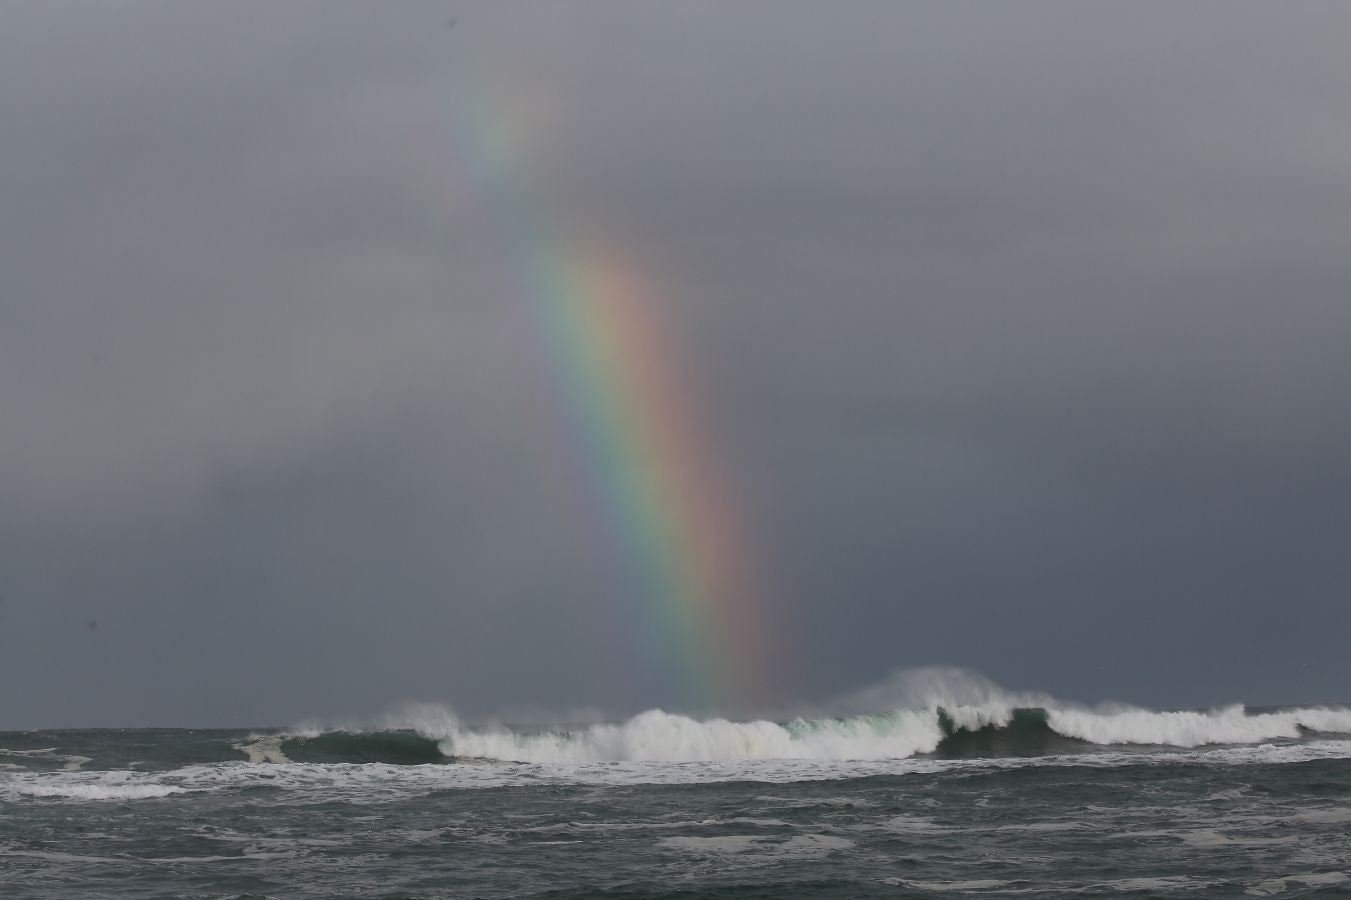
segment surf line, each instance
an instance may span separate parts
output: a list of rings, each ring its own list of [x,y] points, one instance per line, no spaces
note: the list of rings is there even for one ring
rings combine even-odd
[[[696,706],[757,702],[767,681],[763,579],[757,551],[747,533],[745,504],[727,475],[678,334],[662,315],[671,303],[646,263],[620,236],[572,218],[555,218],[531,192],[530,119],[509,93],[461,100],[453,118],[467,196],[488,222],[523,323],[539,358],[533,361],[551,388],[556,417],[582,467],[607,546],[639,608],[642,656],[662,677],[679,678]]]

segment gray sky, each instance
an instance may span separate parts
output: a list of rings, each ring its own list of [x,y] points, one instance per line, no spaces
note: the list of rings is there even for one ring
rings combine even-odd
[[[515,709],[689,707],[695,698],[641,661],[642,608],[593,534],[566,461],[566,417],[549,417],[518,290],[528,231],[577,223],[632,250],[705,405],[711,450],[731,473],[763,575],[769,707],[816,701],[870,684],[894,668],[944,663],[975,668],[1004,684],[1073,698],[1175,705],[1351,700],[1351,113],[1350,7],[1340,3],[583,2],[401,3],[34,2],[6,5],[0,63],[0,726],[266,723],[371,714],[408,698],[446,702],[472,715]],[[489,124],[515,135],[516,152],[483,166]]]

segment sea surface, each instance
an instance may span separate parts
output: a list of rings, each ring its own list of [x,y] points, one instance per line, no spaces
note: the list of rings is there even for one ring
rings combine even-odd
[[[466,728],[448,717],[420,714],[394,727],[335,730],[68,730],[0,733],[0,896],[18,898],[572,898],[991,897],[1015,896],[1270,897],[1351,896],[1351,711],[1338,707],[1168,712],[976,706],[774,722],[704,721],[653,711],[623,722],[562,728]]]

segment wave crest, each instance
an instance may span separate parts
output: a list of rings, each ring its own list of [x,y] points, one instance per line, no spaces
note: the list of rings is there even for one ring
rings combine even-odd
[[[1330,708],[1307,708],[1249,714],[1243,705],[1234,705],[1205,712],[1185,711],[1161,712],[1128,708],[1102,710],[1054,709],[1047,710],[1047,723],[1058,734],[1100,745],[1147,745],[1191,748],[1206,745],[1255,743],[1277,739],[1298,739],[1307,731],[1323,733],[1351,733],[1351,710]]]
[[[1122,708],[1100,711],[1070,708],[936,707],[833,719],[797,719],[782,724],[766,721],[736,722],[720,719],[702,721],[653,709],[618,724],[593,725],[577,731],[460,730],[439,740],[444,756],[530,763],[577,764],[614,761],[675,762],[711,762],[759,759],[874,760],[929,754],[944,756],[1027,756],[1084,750],[1086,745],[1193,748],[1208,745],[1238,745],[1304,737],[1308,733],[1351,734],[1351,709],[1314,708],[1249,714],[1241,705],[1205,712],[1162,712]]]
[[[471,759],[521,763],[570,765],[615,762],[717,762],[801,759],[831,761],[887,760],[926,755],[953,757],[1037,756],[1088,750],[1091,746],[1142,746],[1184,748],[1297,740],[1309,734],[1351,734],[1351,709],[1326,707],[1250,712],[1239,704],[1206,711],[1156,711],[1116,705],[1091,708],[1060,702],[1045,694],[1008,691],[977,673],[955,668],[935,667],[896,672],[876,685],[837,702],[847,715],[735,721],[723,718],[700,719],[653,709],[619,722],[589,724],[571,728],[468,727],[450,710],[434,704],[407,704],[383,718],[378,729],[310,730],[283,738],[286,757],[295,761],[421,763]]]
[[[809,758],[833,760],[906,757],[935,750],[945,735],[935,710],[902,710],[887,715],[815,720],[799,719],[780,724],[765,720],[737,722],[722,719],[702,720],[652,709],[619,724],[596,724],[579,731],[522,733],[509,730],[461,731],[442,739],[440,747],[447,756],[539,763],[583,763],[613,761],[704,762],[744,759],[778,759]]]

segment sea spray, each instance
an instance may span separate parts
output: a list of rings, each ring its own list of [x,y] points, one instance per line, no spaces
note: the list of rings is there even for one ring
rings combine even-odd
[[[580,764],[602,762],[707,762],[762,759],[869,760],[905,758],[923,754],[1009,756],[1084,751],[1088,746],[1143,745],[1182,748],[1260,743],[1278,739],[1295,740],[1310,734],[1351,734],[1351,709],[1309,708],[1248,714],[1242,706],[1195,712],[1162,712],[1123,708],[1096,710],[1069,707],[1015,708],[998,705],[937,707],[837,718],[736,722],[723,719],[702,720],[652,709],[620,723],[593,725],[574,730],[473,729],[458,727],[450,734],[437,734],[441,753],[448,757],[553,764]]]
[[[509,730],[459,731],[443,739],[441,746],[445,755],[540,763],[580,763],[610,761],[696,762],[747,759],[826,759],[901,758],[934,751],[944,736],[935,710],[899,711],[888,715],[832,720],[797,720],[784,724],[767,721],[734,722],[723,719],[700,720],[652,709],[619,724],[593,725],[579,731],[516,732]]]
[[[1281,711],[1250,713],[1240,704],[1208,711],[1152,711],[1125,707],[1088,710],[1069,708],[1047,709],[1047,723],[1058,734],[1100,745],[1150,745],[1188,748],[1216,744],[1246,744],[1278,739],[1297,739],[1306,731],[1324,733],[1351,733],[1351,710],[1330,708],[1303,708]]]
[[[832,707],[850,712],[738,721],[725,718],[702,718],[652,709],[623,720],[570,726],[466,725],[452,710],[434,703],[406,703],[383,715],[374,726],[323,730],[314,726],[283,736],[280,746],[288,758],[310,762],[379,762],[403,764],[473,760],[562,765],[620,762],[684,763],[799,759],[829,761],[902,759],[922,755],[965,757],[1031,756],[1083,752],[1095,746],[1140,745],[1181,748],[1297,740],[1309,734],[1351,734],[1351,709],[1318,707],[1251,712],[1238,704],[1206,711],[1155,711],[1113,704],[1088,707],[1060,701],[1044,693],[1009,691],[977,673],[947,666],[898,671],[871,687],[836,701]]]

